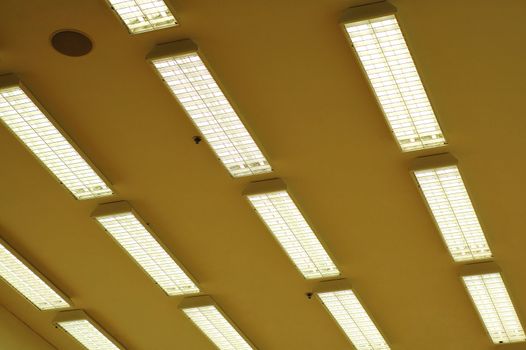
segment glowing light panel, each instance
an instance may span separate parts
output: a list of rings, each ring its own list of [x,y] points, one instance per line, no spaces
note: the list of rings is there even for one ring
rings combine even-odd
[[[108,0],[111,6],[119,16],[132,34],[136,34],[160,29],[175,26],[178,24],[173,15],[163,0]]]

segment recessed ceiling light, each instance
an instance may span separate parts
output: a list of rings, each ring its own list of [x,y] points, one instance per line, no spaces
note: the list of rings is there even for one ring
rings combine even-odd
[[[412,167],[413,173],[448,248],[454,260],[459,261],[477,260],[490,258],[492,254],[475,212],[458,168],[456,159],[449,154],[443,154],[419,158],[414,161]]]
[[[197,46],[189,40],[184,40],[158,46],[147,56],[153,65],[217,155],[233,177],[239,177],[271,172],[271,167],[252,137],[241,121],[237,113],[225,96],[197,51]]]
[[[412,151],[442,146],[447,143],[433,110],[397,21],[395,16],[396,8],[387,2],[380,2],[373,4],[350,8],[345,13],[342,19],[343,24],[354,49],[361,63],[393,133],[403,151]]]
[[[67,308],[71,306],[69,299],[41,274],[4,241],[0,240],[0,276],[10,285],[40,310],[47,310]]]
[[[104,179],[82,153],[78,148],[56,124],[14,75],[0,76],[0,119],[27,147],[77,199],[88,199],[112,195],[112,191]]]
[[[269,180],[251,183],[244,192],[250,202],[266,225],[299,270],[307,279],[324,278],[338,276],[340,272],[327,252],[303,216],[287,191],[287,185],[280,179]]]
[[[193,280],[170,253],[139,216],[126,201],[117,202],[99,205],[92,215],[103,227],[154,281],[170,296],[177,295],[199,293],[199,289]]]
[[[384,338],[364,308],[346,280],[338,280],[334,281],[321,282],[317,287],[315,291],[316,295],[344,332],[357,350],[386,350],[390,349]]]
[[[247,350],[256,349],[250,342],[228,318],[216,304],[210,296],[201,296],[199,297],[185,298],[179,307],[202,332],[221,350]]]
[[[162,0],[108,0],[111,7],[125,24],[131,34],[137,34],[175,26],[178,24],[172,13],[165,2]]]
[[[499,267],[494,263],[478,263],[463,266],[461,273],[462,279],[481,318],[494,344],[523,342],[526,341],[526,337],[522,326],[509,295],[501,275]]]
[[[126,349],[114,339],[82,310],[72,310],[72,311],[59,312],[53,322],[58,328],[63,330],[78,341],[80,343],[88,350],[124,350]]]

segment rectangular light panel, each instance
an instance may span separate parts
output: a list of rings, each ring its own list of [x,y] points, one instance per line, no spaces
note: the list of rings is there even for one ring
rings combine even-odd
[[[183,311],[200,330],[221,350],[248,350],[255,349],[237,330],[214,304],[208,305],[200,305],[185,307],[180,307]]]
[[[500,273],[496,272],[487,274],[463,276],[463,280],[474,303],[491,338],[494,344],[522,342],[526,341],[526,337],[513,305],[511,301]]]
[[[403,151],[413,151],[441,146],[447,144],[439,125],[397,21],[393,14],[376,18],[365,19],[354,22],[344,23],[348,35],[365,71],[388,122],[400,146]]]
[[[307,280],[312,279],[338,276],[340,272],[295,204],[286,190],[279,190],[262,193],[247,194],[248,199],[271,232],[279,242],[285,251]]]
[[[455,261],[464,261],[490,258],[492,254],[477,217],[457,166],[448,166],[414,171],[415,176],[448,248]]]
[[[0,119],[32,152],[58,179],[77,199],[87,199],[111,195],[112,191],[106,183],[78,152],[72,144],[68,141],[24,91],[20,86],[10,86],[8,87],[0,87]]]
[[[131,34],[136,34],[151,31],[174,26],[178,24],[172,13],[163,0],[108,0],[111,6],[128,28]]]
[[[259,148],[243,124],[207,68],[196,52],[186,52],[179,55],[152,59],[153,64],[176,97],[224,165],[233,177],[239,177],[271,172],[271,167]]]
[[[357,350],[385,350],[390,348],[381,334],[351,289],[345,290],[333,291],[317,293],[318,296],[327,309],[346,334]]]
[[[99,216],[95,212],[93,215],[96,219],[104,228],[129,254],[158,285],[170,296],[177,295],[199,293],[199,289],[189,276],[182,269],[149,231],[132,211]]]
[[[70,307],[69,302],[52,288],[47,284],[50,282],[44,280],[40,277],[19,258],[6,244],[0,241],[0,276],[28,300],[41,310],[48,310],[66,308]]]
[[[124,350],[124,348],[113,339],[87,316],[81,311],[76,310],[63,314],[67,316],[59,315],[54,323],[74,338],[88,350]],[[75,317],[69,317],[70,314]]]

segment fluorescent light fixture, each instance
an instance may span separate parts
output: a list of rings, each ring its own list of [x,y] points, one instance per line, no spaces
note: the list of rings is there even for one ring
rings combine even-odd
[[[183,40],[158,46],[147,56],[158,72],[210,145],[218,157],[233,177],[239,177],[271,172],[272,170],[267,160],[227,99],[203,61],[198,52],[197,46],[191,40]]]
[[[78,148],[61,130],[47,113],[14,75],[2,75],[0,79],[0,119],[27,147],[77,199],[88,199],[111,195],[112,191],[105,180],[91,164]]]
[[[114,339],[82,310],[63,311],[57,315],[53,322],[57,327],[63,330],[74,338],[88,350],[122,350],[126,349]]]
[[[461,272],[462,279],[481,318],[494,344],[525,342],[526,338],[523,328],[516,312],[505,285],[499,268],[494,262],[473,264],[463,266]]]
[[[244,350],[257,349],[250,342],[216,304],[210,296],[201,296],[199,297],[185,298],[179,307],[202,332],[221,350]]]
[[[385,350],[390,348],[382,335],[366,311],[346,280],[337,280],[333,281],[321,282],[314,291],[316,295],[344,332],[357,350]]]
[[[286,184],[280,178],[266,181],[252,182],[246,189],[244,193],[263,221],[305,278],[311,279],[339,276],[340,272],[327,252],[301,213],[288,192]]]
[[[137,34],[175,26],[178,24],[172,13],[165,2],[162,0],[108,0],[111,7],[125,24],[131,34]]]
[[[124,201],[116,202],[99,205],[92,215],[117,242],[137,263],[169,296],[187,294],[199,293],[199,289],[196,284],[186,271],[181,266],[140,217],[128,203]]]
[[[374,92],[394,135],[403,151],[412,151],[443,146],[446,142],[416,68],[395,16],[396,8],[387,2],[381,2],[348,9],[343,16],[342,21],[353,47],[362,65]]]
[[[465,261],[491,258],[492,254],[481,227],[458,168],[456,159],[449,154],[443,154],[415,159],[412,168],[416,180],[449,250],[455,261]]]
[[[47,310],[67,308],[71,306],[69,299],[13,249],[5,242],[0,239],[0,276],[10,285],[40,310]]]

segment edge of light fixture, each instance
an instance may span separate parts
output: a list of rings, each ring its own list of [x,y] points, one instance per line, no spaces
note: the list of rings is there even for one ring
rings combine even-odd
[[[112,4],[111,4],[109,0],[105,0],[106,3],[108,7],[110,7],[111,11],[117,18],[125,28],[131,36],[132,35],[138,35],[151,32],[170,28],[177,27],[180,25],[178,18],[176,16],[176,11],[172,8],[172,4],[167,1],[163,1],[163,2],[168,9],[175,20],[174,24],[170,26],[160,28],[152,29],[146,31],[136,32],[132,32],[124,20],[119,14]]]
[[[214,306],[217,310],[227,321],[246,342],[255,350],[257,350],[257,348],[246,336],[240,329],[233,320],[228,317],[227,315],[211,296],[207,295],[200,295],[202,296],[186,297],[179,303],[178,308],[181,310],[201,307],[208,306]],[[183,311],[184,315],[193,323],[189,316]],[[208,337],[200,328],[196,326],[204,335]]]
[[[410,165],[411,172],[440,168],[451,166],[458,166],[458,161],[452,154],[448,153],[442,153],[440,154],[430,155],[416,158],[411,161],[411,167]]]
[[[168,85],[160,73],[155,67],[153,63],[154,60],[180,56],[193,53],[197,54],[209,72],[228,102],[235,112],[241,123],[245,128],[263,156],[268,163],[270,170],[268,173],[273,173],[273,168],[266,151],[259,140],[257,136],[246,122],[237,105],[223,85],[215,72],[211,67],[206,58],[202,53],[198,45],[192,39],[184,39],[166,43],[158,44],[146,55],[146,59],[152,67],[155,73],[161,80],[171,94],[197,130],[201,133],[199,128],[184,107],[175,94]],[[249,175],[240,177],[233,176],[230,171],[222,161],[214,149],[205,138],[206,143],[216,157],[232,178],[242,178],[258,176],[267,173]]]
[[[14,290],[32,305],[38,310],[46,312],[50,311],[65,310],[71,309],[73,306],[73,304],[69,297],[57,287],[35,267],[30,263],[23,257],[12,247],[4,240],[0,237],[0,244],[25,266],[31,271],[39,278],[51,289],[61,297],[69,306],[64,307],[60,308],[46,309],[41,309],[17,289],[8,282],[4,278],[0,277],[0,280],[3,280],[8,286]]]
[[[183,295],[169,295],[146,270],[142,266],[118,241],[113,235],[108,232],[105,228],[96,218],[101,217],[127,213],[132,213],[134,216],[162,248],[175,262],[179,267],[194,284],[199,290],[199,292],[193,295],[198,295],[201,291],[198,282],[179,260],[174,255],[171,251],[158,237],[151,229],[149,224],[145,222],[139,214],[138,214],[128,201],[118,201],[116,202],[112,202],[99,204],[90,215],[105,232],[107,232],[110,237],[131,259],[165,294],[170,297],[179,296]]]
[[[389,344],[388,339],[378,325],[378,324],[372,314],[366,306],[362,301],[360,297],[353,288],[351,282],[347,279],[336,279],[334,280],[322,281],[315,285],[313,292],[317,300],[321,303],[323,307],[337,325],[345,337],[351,344],[353,348],[355,348],[351,339],[347,335],[345,331],[337,321],[330,311],[323,302],[319,296],[320,293],[333,292],[343,291],[347,290],[351,290],[370,319],[386,343]],[[393,349],[391,345],[388,346]]]
[[[350,23],[357,22],[369,19],[385,16],[396,14],[397,8],[393,5],[386,1],[381,1],[383,2],[378,2],[351,7],[345,10],[343,14],[340,19],[340,23],[344,25]]]
[[[82,199],[77,198],[43,162],[38,157],[18,136],[12,129],[6,126],[6,128],[29,152],[56,181],[76,200],[92,200],[96,198],[100,198],[109,197],[115,194],[111,181],[101,172],[80,148],[76,143],[62,128],[40,103],[38,100],[24,84],[16,74],[10,73],[8,74],[0,75],[0,89],[15,87],[20,88],[40,111],[58,131],[71,146],[101,179],[112,193],[105,196]],[[6,124],[0,121],[0,124]]]
[[[77,338],[76,338],[59,325],[60,322],[76,321],[81,320],[85,320],[87,321],[107,338],[118,348],[122,350],[126,350],[126,348],[112,336],[97,322],[93,319],[83,310],[79,309],[64,311],[57,313],[57,314],[52,321],[52,324],[57,328],[64,332],[78,342]]]
[[[285,182],[280,178],[276,178],[272,179],[262,180],[251,182],[246,186],[242,193],[246,198],[252,208],[263,223],[266,229],[270,232],[274,239],[280,246],[287,256],[293,263],[295,267],[300,273],[304,279],[313,281],[333,278],[341,276],[341,271],[336,260],[323,239],[317,234],[318,230],[312,225],[311,221],[301,208]],[[278,239],[277,239],[261,216],[257,211],[248,198],[247,196],[268,193],[278,192],[280,191],[286,191],[289,196],[296,207],[313,232],[314,235],[338,270],[339,274],[335,276],[307,279],[299,268],[281,245]]]
[[[492,261],[487,262],[469,263],[462,265],[459,269],[459,275],[462,277],[468,276],[488,274],[495,273],[500,273],[502,276],[502,271],[500,267],[496,263]]]

